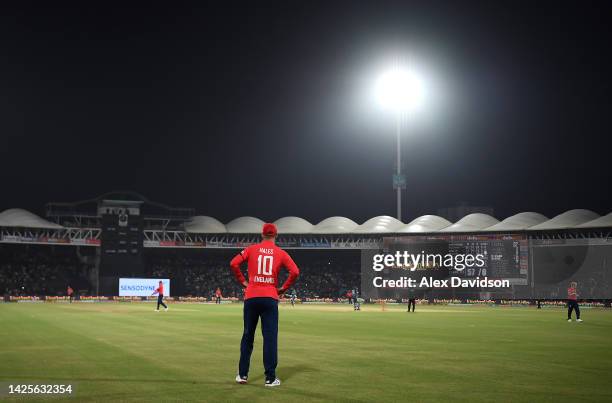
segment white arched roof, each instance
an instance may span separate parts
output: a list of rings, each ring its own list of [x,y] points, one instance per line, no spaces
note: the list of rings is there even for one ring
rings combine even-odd
[[[470,214],[453,224],[442,217],[434,215],[425,215],[417,218],[406,224],[390,216],[378,216],[370,219],[360,225],[348,218],[339,216],[329,217],[314,225],[302,218],[291,216],[281,218],[275,221],[280,234],[392,234],[464,232],[557,230],[577,228],[612,228],[612,212],[602,217],[590,210],[577,209],[564,212],[549,220],[543,215],[533,212],[522,212],[507,218],[500,222],[492,216],[480,213]],[[260,234],[264,223],[261,219],[249,216],[239,217],[225,224],[211,216],[194,216],[184,224],[185,231],[190,233],[211,234],[233,233],[240,234]],[[23,209],[11,209],[0,212],[0,227],[13,227],[51,229],[60,229],[65,227],[49,221]]]
[[[279,233],[292,234],[310,234],[314,225],[304,219],[298,217],[290,216],[288,217],[284,217],[277,220],[274,223],[277,227]]]
[[[355,233],[393,233],[397,231],[400,227],[404,225],[403,223],[395,218],[388,216],[379,216],[372,218],[355,228],[352,232]]]
[[[510,231],[557,229],[612,227],[612,213],[602,217],[590,210],[570,210],[549,220],[544,215],[533,212],[522,212],[500,221],[490,215],[479,213],[470,214],[453,224],[444,218],[436,215],[425,215],[417,218],[406,224],[391,216],[378,216],[370,219],[360,225],[345,217],[338,216],[325,219],[315,225],[299,217],[284,217],[275,221],[279,234],[389,234],[466,232]],[[231,221],[224,226],[227,233],[260,234],[264,221],[254,217],[241,217]],[[193,218],[191,222],[185,225],[189,232],[210,233],[222,233],[223,225],[212,217],[200,216]],[[192,222],[194,227],[188,227]]]
[[[456,223],[448,227],[444,228],[442,232],[468,232],[479,231],[485,228],[490,227],[500,222],[495,218],[489,215],[480,213],[474,213],[468,215],[464,217]]]
[[[576,226],[576,228],[589,228],[608,227],[612,227],[612,212],[608,214],[582,224]]]
[[[413,220],[408,224],[401,227],[396,231],[399,233],[419,233],[436,232],[451,225],[452,223],[444,218],[439,216],[433,215],[425,215],[417,218]]]
[[[597,214],[589,210],[581,209],[576,209],[574,210],[570,210],[540,224],[530,227],[529,230],[541,230],[564,229],[572,228],[578,225],[583,224],[601,217]]]
[[[312,233],[319,234],[335,234],[350,233],[358,227],[358,224],[350,219],[345,217],[336,216],[334,217],[330,217],[322,221],[315,225],[312,229]]]
[[[454,224],[442,217],[434,215],[424,215],[413,220],[409,223],[405,224],[390,216],[378,216],[370,219],[360,225],[348,218],[339,216],[329,217],[314,225],[302,218],[293,216],[284,217],[275,221],[279,234],[390,234],[466,232],[512,231],[577,228],[591,228],[612,227],[612,213],[601,217],[597,214],[588,210],[570,210],[549,220],[546,216],[533,212],[524,212],[516,214],[501,221],[487,214],[476,213],[467,215]],[[264,221],[254,217],[239,217],[224,225],[213,217],[205,216],[195,216],[185,226],[186,232],[215,234],[224,233],[261,234]]]
[[[548,218],[541,214],[533,212],[522,212],[509,217],[502,221],[490,227],[486,228],[486,230],[497,231],[503,231],[524,230],[535,225],[542,223],[548,220]]]
[[[192,233],[206,233],[211,234],[226,233],[227,231],[225,225],[218,220],[212,217],[208,216],[195,216],[185,223],[184,227],[187,232]]]
[[[264,222],[257,218],[248,216],[244,216],[235,219],[226,224],[227,232],[232,233],[240,233],[244,234],[261,233]]]
[[[17,209],[9,209],[0,213],[0,227],[16,227],[31,228],[54,229],[60,229],[64,227],[62,226],[44,219],[28,211],[15,208]]]

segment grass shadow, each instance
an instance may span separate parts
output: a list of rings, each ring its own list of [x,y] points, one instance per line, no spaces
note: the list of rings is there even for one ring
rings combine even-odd
[[[289,380],[297,374],[305,372],[318,372],[318,370],[311,366],[303,364],[287,366],[282,366],[277,369],[277,375],[282,382]],[[256,375],[249,375],[249,383],[259,383],[261,380],[262,384],[264,380],[264,374],[258,374]]]
[[[297,364],[299,365],[285,366],[281,367],[281,371],[280,373],[282,381],[289,380],[297,374],[307,372],[318,372],[318,370],[311,366],[303,364]]]

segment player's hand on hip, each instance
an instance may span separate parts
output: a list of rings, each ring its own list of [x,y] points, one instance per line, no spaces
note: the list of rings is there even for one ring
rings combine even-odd
[[[281,295],[285,293],[287,291],[281,287],[280,287],[276,289],[278,290],[277,291],[279,295]]]
[[[248,287],[248,280],[247,282],[246,280],[242,282],[242,286],[245,288]]]

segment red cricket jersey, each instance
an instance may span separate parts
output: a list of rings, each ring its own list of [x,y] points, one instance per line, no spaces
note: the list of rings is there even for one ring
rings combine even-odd
[[[163,283],[155,290],[158,294],[163,295],[164,291],[164,288]]]
[[[286,290],[294,283],[299,275],[299,270],[295,263],[287,253],[276,245],[273,241],[265,240],[260,243],[249,246],[233,258],[230,264],[233,273],[239,283],[245,282],[245,278],[240,270],[240,266],[245,260],[248,264],[248,275],[249,281],[245,293],[245,300],[250,298],[261,297],[270,297],[278,300],[278,275],[282,267],[286,268],[289,272],[289,276],[281,288]]]
[[[568,293],[568,299],[571,300],[575,300],[577,299],[577,295],[576,288],[574,287],[569,287],[567,291]]]

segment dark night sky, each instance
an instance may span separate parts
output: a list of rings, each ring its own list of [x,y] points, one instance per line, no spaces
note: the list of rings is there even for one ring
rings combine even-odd
[[[76,7],[34,6],[0,10],[0,210],[17,206],[42,214],[45,202],[87,199],[114,189],[131,189],[168,205],[196,208],[197,212],[227,221],[243,214],[270,220],[294,214],[316,222],[331,215],[344,215],[359,221],[380,214],[394,215],[395,199],[391,184],[395,144],[392,116],[362,98],[364,84],[374,80],[378,60],[409,49],[438,78],[439,102],[429,105],[425,121],[407,126],[404,149],[410,196],[403,207],[410,219],[462,201],[493,207],[500,218],[522,211],[536,211],[551,216],[572,208],[589,208],[603,215],[610,211],[612,96],[612,43],[609,24],[611,14],[603,2],[584,9],[576,3],[530,2],[469,7],[467,2],[290,2],[224,2],[172,8],[113,7],[104,2]]]

